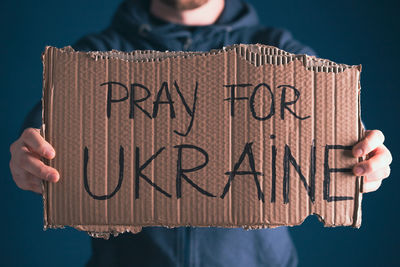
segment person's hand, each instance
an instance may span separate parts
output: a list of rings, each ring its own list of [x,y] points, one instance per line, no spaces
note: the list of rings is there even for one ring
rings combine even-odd
[[[59,179],[59,174],[56,169],[53,168],[44,164],[39,158],[44,157],[50,159],[54,158],[55,154],[55,150],[40,134],[40,130],[33,128],[27,128],[15,142],[10,145],[11,159],[9,164],[10,166],[11,173],[15,182],[18,187],[24,190],[29,190],[40,194],[42,193],[41,180],[44,180],[52,182],[57,182]]]
[[[358,163],[353,167],[353,173],[358,176],[364,176],[363,187],[363,193],[375,191],[380,187],[382,180],[390,175],[390,165],[392,161],[392,156],[390,152],[383,143],[384,141],[384,136],[382,132],[378,130],[367,130],[364,138],[359,142],[353,146],[352,153],[354,157],[359,157],[366,156],[366,160]]]

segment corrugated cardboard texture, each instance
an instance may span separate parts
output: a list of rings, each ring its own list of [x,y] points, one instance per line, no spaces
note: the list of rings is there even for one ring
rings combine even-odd
[[[113,50],[108,52],[78,52],[69,47],[61,49],[47,46],[42,56],[44,68],[43,107],[43,121],[42,134],[55,148],[57,156],[46,163],[60,171],[61,180],[56,184],[44,183],[44,228],[71,226],[98,237],[126,231],[138,232],[144,226],[158,225],[172,227],[187,225],[256,228],[300,224],[309,214],[317,214],[325,226],[348,226],[359,227],[361,223],[361,178],[353,175],[350,168],[360,159],[352,158],[350,149],[363,135],[360,117],[360,66],[350,66],[308,56],[290,54],[272,46],[258,45],[236,45],[208,52],[173,52],[139,51],[125,53]]]

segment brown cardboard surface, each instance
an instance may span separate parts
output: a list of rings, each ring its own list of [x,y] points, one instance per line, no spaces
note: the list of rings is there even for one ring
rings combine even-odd
[[[236,45],[208,52],[174,52],[140,51],[125,53],[113,50],[108,52],[78,52],[69,47],[62,48],[46,47],[42,55],[44,69],[43,80],[43,118],[42,135],[54,146],[57,156],[46,163],[59,170],[61,179],[57,184],[44,183],[44,228],[71,226],[101,237],[126,231],[139,232],[141,227],[156,225],[172,227],[187,225],[256,228],[300,224],[309,214],[317,214],[325,226],[348,226],[359,227],[361,223],[361,177],[352,176],[351,168],[359,160],[352,157],[350,149],[364,134],[360,118],[360,78],[361,66],[351,66],[304,55],[295,55],[270,46],[256,45]]]

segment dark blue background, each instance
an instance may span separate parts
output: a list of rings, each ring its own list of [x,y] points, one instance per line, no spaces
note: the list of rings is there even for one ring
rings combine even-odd
[[[400,220],[399,209],[399,166],[397,160],[400,143],[398,137],[400,87],[398,82],[399,42],[399,5],[394,1],[339,0],[335,1],[299,0],[262,1],[250,0],[256,7],[264,24],[288,28],[296,38],[314,48],[320,56],[342,63],[363,65],[361,80],[362,90],[362,117],[368,128],[382,129],[386,136],[385,144],[391,149],[394,159],[391,178],[385,180],[379,192],[363,195],[363,226],[358,230],[350,228],[323,228],[316,218],[308,218],[303,225],[291,229],[299,252],[301,266],[388,266],[399,265],[399,228],[396,222]],[[17,189],[11,177],[8,164],[10,159],[9,146],[16,138],[24,116],[35,102],[41,98],[42,72],[41,53],[46,45],[61,47],[72,43],[85,34],[103,29],[108,23],[120,1],[102,0],[80,1],[76,0],[62,1],[18,1],[2,0],[0,4],[0,44],[1,116],[0,171],[1,232],[0,265],[11,266],[82,266],[90,254],[89,238],[86,234],[72,229],[43,231],[42,199],[39,195]]]

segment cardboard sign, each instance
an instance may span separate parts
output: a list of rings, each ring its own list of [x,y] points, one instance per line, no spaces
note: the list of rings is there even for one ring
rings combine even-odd
[[[325,226],[348,226],[359,227],[361,223],[361,177],[353,176],[351,169],[359,159],[351,157],[351,147],[364,135],[360,117],[360,66],[350,66],[308,56],[290,54],[273,46],[258,45],[236,45],[208,52],[174,52],[138,51],[127,53],[117,51],[99,52],[78,52],[69,47],[61,49],[47,46],[43,54],[44,75],[42,135],[54,146],[57,156],[46,163],[60,171],[60,182],[44,184],[44,228],[70,226],[102,237],[126,231],[138,232],[143,226],[208,226],[257,228],[300,224],[309,214],[317,214]]]

